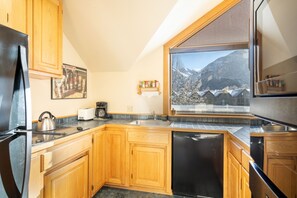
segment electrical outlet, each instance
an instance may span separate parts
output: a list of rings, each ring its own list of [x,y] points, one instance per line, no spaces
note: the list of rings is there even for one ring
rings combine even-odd
[[[127,107],[127,112],[133,112],[133,106],[129,105]]]

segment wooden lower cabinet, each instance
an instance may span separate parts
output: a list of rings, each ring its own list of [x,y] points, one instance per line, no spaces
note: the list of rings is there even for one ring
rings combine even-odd
[[[241,165],[239,161],[237,161],[235,157],[229,152],[228,153],[228,168],[227,166],[228,175],[227,179],[228,183],[227,182],[228,188],[228,197],[231,198],[236,198],[240,197],[240,193],[241,175]]]
[[[264,171],[268,176],[285,195],[289,198],[297,198],[297,133],[285,133],[280,136],[272,134],[269,134],[264,137],[264,143],[266,150],[264,154]]]
[[[106,182],[109,184],[114,185],[123,186],[127,185],[127,180],[126,167],[127,169],[126,160],[126,133],[125,131],[118,128],[119,129],[115,129],[107,130],[106,133]]]
[[[100,131],[96,131],[93,135],[93,161],[92,180],[92,195],[93,195],[104,185],[105,181],[105,146],[106,138],[105,131],[99,130]]]
[[[243,147],[242,147],[236,142],[232,140],[229,140],[228,148],[227,161],[227,197],[230,198],[251,198],[251,192],[249,188],[249,161],[253,159],[250,156]]]
[[[131,169],[131,173],[130,184],[131,186],[147,188],[156,188],[163,189],[165,188],[166,154],[166,146],[150,145],[144,145],[132,144],[131,147],[130,165]]]
[[[296,196],[297,186],[296,182],[297,177],[296,168],[296,159],[288,157],[283,157],[281,158],[277,157],[273,157],[275,158],[268,159],[268,172],[268,176],[281,190],[287,197],[295,198]]]
[[[76,160],[57,170],[50,173],[45,176],[45,189],[44,194],[46,198],[50,198],[71,197],[76,197],[85,198],[89,197],[88,189],[89,183],[89,179],[88,154]]]
[[[41,157],[41,153],[33,153],[31,157],[30,175],[29,182],[29,198],[43,197],[42,196],[44,184],[43,180],[44,172],[42,169]]]
[[[242,166],[241,169],[241,198],[251,198],[251,192],[249,188],[249,174]]]

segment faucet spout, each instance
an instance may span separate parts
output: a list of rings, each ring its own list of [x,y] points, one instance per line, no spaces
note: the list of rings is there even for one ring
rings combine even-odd
[[[157,120],[157,116],[154,110],[152,113],[154,121],[155,120]]]

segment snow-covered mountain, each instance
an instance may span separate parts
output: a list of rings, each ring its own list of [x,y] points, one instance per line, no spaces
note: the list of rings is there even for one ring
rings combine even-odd
[[[250,85],[250,73],[248,65],[248,54],[247,50],[237,50],[228,55],[217,59],[209,64],[199,71],[187,68],[183,63],[178,57],[173,57],[172,68],[172,90],[175,96],[179,96],[183,98],[192,94],[193,93],[202,91],[207,90],[231,90],[241,88],[249,89]],[[178,101],[177,97],[175,101],[179,102]]]

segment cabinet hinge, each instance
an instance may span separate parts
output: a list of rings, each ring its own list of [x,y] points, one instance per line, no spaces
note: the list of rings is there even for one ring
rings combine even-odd
[[[133,179],[133,174],[131,174],[131,179]]]
[[[133,150],[131,150],[131,154],[133,155]]]
[[[7,22],[9,22],[9,14],[7,12]]]
[[[93,186],[92,184],[91,189],[94,190],[94,185]]]
[[[94,142],[94,138],[92,138],[92,145]]]

